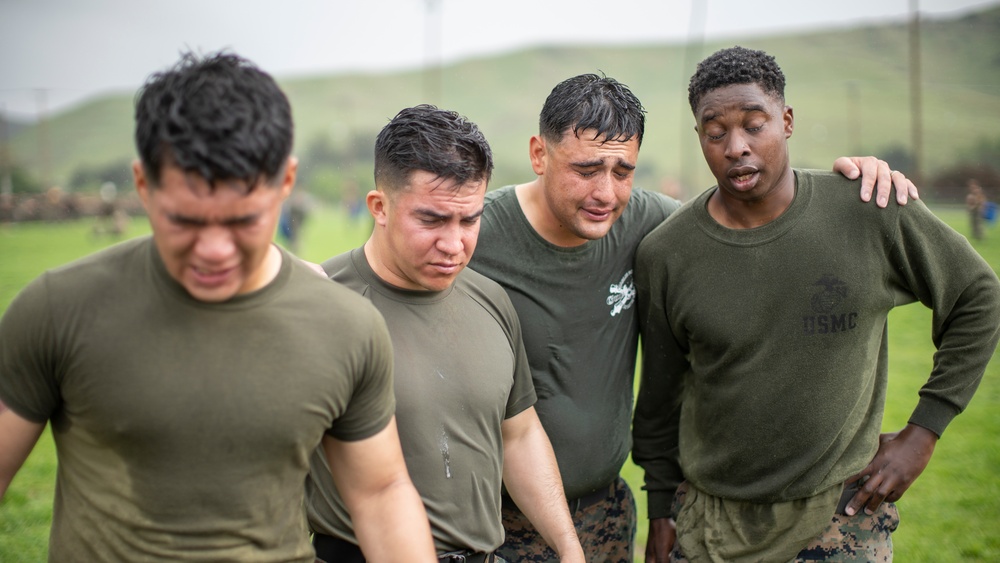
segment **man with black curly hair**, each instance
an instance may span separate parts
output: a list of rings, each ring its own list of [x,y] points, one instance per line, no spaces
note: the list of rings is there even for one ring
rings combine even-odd
[[[794,129],[793,109],[784,100],[785,77],[773,56],[736,46],[702,60],[690,82],[689,97],[703,154],[719,185],[687,203],[640,244],[636,261],[639,319],[643,337],[643,371],[634,420],[634,460],[645,469],[651,521],[647,561],[737,561],[892,560],[891,533],[899,522],[895,503],[922,473],[944,428],[967,406],[1000,339],[1000,280],[964,237],[939,220],[919,201],[882,210],[857,206],[857,182],[829,172],[791,169],[787,141]],[[880,435],[888,375],[887,316],[892,307],[919,301],[933,310],[934,366],[907,425],[898,432]]]

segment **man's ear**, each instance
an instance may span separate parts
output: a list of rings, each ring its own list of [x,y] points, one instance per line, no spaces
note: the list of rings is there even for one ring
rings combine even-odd
[[[377,189],[372,189],[366,196],[366,202],[368,209],[376,224],[383,226],[386,224],[388,207],[391,203],[387,195],[384,191]]]
[[[298,159],[293,156],[289,156],[286,165],[280,188],[282,200],[286,199],[291,193],[296,181],[297,173]]]
[[[786,139],[791,137],[793,132],[794,126],[794,122],[793,107],[785,105],[784,108],[783,115],[785,134]]]
[[[135,159],[132,164],[132,171],[135,187],[144,208],[149,212],[148,202],[150,186],[145,170],[140,160]]]
[[[529,157],[534,173],[539,176],[543,175],[545,170],[546,148],[546,142],[544,138],[539,135],[533,135],[529,141]]]

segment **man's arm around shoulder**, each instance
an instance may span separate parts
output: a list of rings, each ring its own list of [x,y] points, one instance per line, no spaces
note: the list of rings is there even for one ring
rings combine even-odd
[[[867,157],[841,157],[835,160],[833,170],[852,180],[861,178],[861,201],[870,202],[874,188],[877,192],[876,203],[878,207],[883,208],[887,206],[892,189],[895,188],[896,200],[899,205],[906,205],[908,199],[919,199],[919,194],[917,188],[913,182],[907,179],[903,173],[891,169],[885,161],[871,156]]]

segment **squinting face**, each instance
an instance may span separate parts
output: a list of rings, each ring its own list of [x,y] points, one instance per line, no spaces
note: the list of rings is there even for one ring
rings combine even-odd
[[[586,129],[575,135],[568,131],[557,144],[537,136],[532,138],[531,155],[533,168],[544,184],[544,194],[552,226],[556,232],[553,242],[566,246],[574,246],[605,236],[624,210],[630,197],[639,150],[638,138],[634,137],[628,141],[595,139],[596,130]]]
[[[727,196],[746,201],[758,200],[773,192],[788,180],[789,164],[787,141],[793,130],[793,118],[792,109],[773,96],[766,93],[757,84],[736,84],[712,90],[702,97],[695,113],[698,123],[696,128],[705,158],[721,189]]]
[[[390,194],[380,190],[369,193],[369,206],[376,221],[375,260],[373,267],[378,275],[390,284],[406,289],[440,291],[448,288],[468,263],[476,247],[487,184],[485,180],[463,184],[456,189],[451,181],[438,179],[435,175],[425,171],[411,172],[407,186]]]
[[[164,165],[159,184],[155,186],[149,184],[139,162],[133,165],[137,189],[148,215],[156,248],[169,274],[195,299],[206,302],[221,302],[238,295],[259,289],[268,283],[273,276],[267,260],[283,201],[291,191],[295,174],[295,161],[290,159],[280,186],[261,184],[247,194],[241,181],[237,187],[221,182],[213,190],[203,178],[196,174],[187,173],[173,165]]]

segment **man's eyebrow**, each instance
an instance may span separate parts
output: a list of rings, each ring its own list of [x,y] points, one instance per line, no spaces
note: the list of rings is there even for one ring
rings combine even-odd
[[[193,217],[175,213],[168,212],[165,216],[172,222],[179,224],[199,226],[205,226],[214,222],[201,218]],[[219,221],[213,221],[216,223],[229,226],[251,223],[255,221],[260,217],[259,212],[245,215],[225,218]]]
[[[740,111],[745,113],[752,112],[765,112],[767,111],[764,105],[757,103],[748,103],[740,107]],[[703,113],[700,119],[700,123],[704,124],[717,118],[717,112],[713,110],[710,110]]]
[[[207,220],[184,215],[177,213],[167,212],[166,215],[169,220],[174,223],[188,225],[195,225],[202,226],[207,224]]]
[[[229,226],[236,225],[253,223],[262,215],[259,213],[252,213],[250,214],[226,218],[220,221],[221,224]]]
[[[570,165],[579,168],[591,168],[603,166],[606,160],[602,158],[589,161],[574,162]],[[615,163],[615,167],[624,168],[628,170],[633,170],[637,167],[633,164],[621,159],[617,159]]]
[[[430,209],[422,208],[414,209],[415,214],[428,218],[435,219],[442,219],[446,220],[452,218],[455,214],[443,214]],[[480,207],[477,211],[469,215],[460,217],[464,220],[477,218],[482,215],[484,211],[484,207]]]
[[[437,218],[447,218],[451,215],[443,214],[428,208],[416,208],[413,213],[420,215],[428,217]]]

